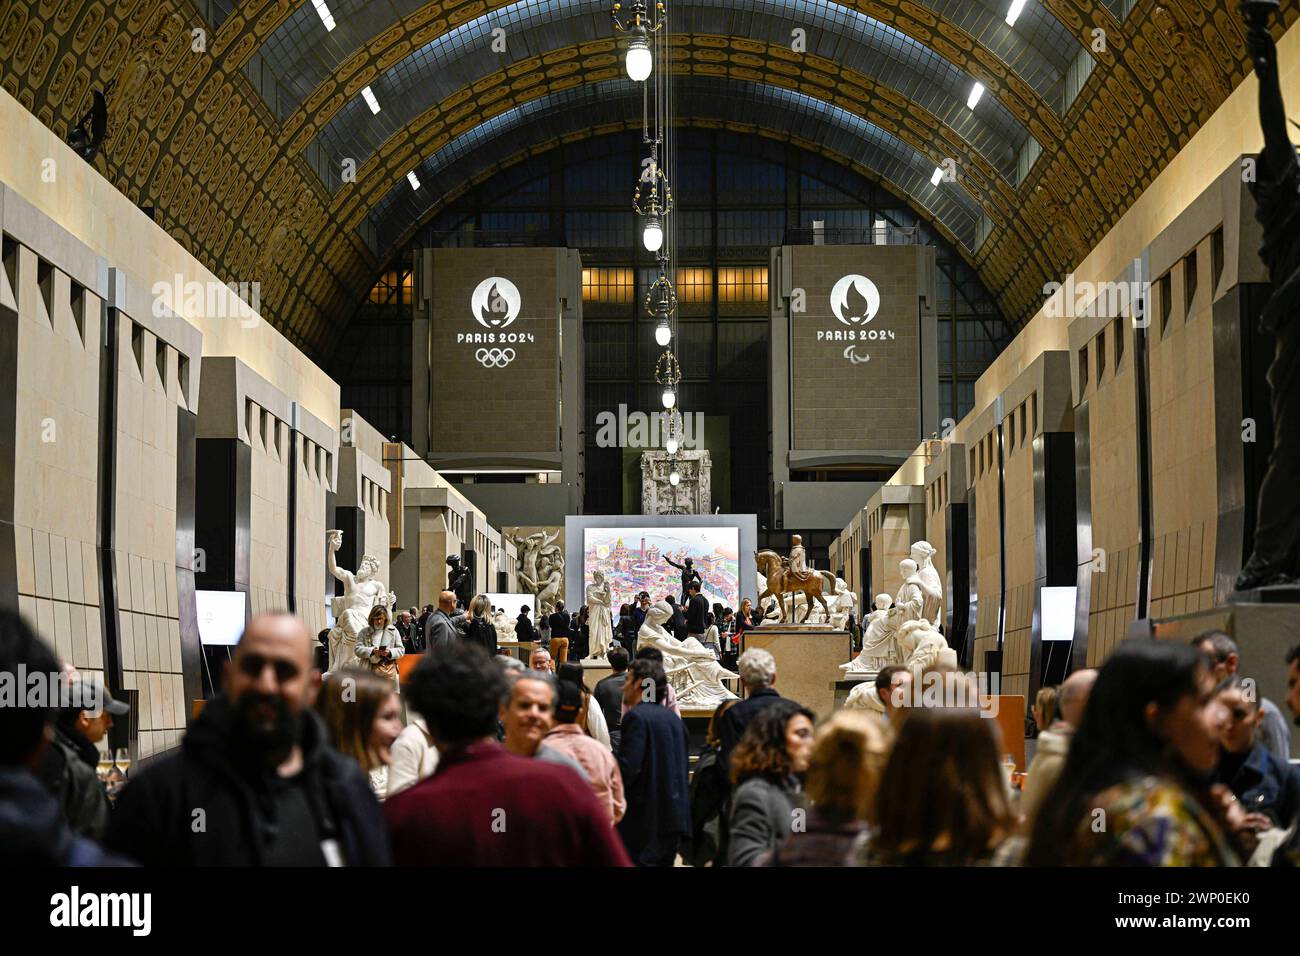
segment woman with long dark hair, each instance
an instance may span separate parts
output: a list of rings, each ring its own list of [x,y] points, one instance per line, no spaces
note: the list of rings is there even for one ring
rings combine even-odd
[[[1016,817],[1011,808],[999,761],[997,724],[974,709],[951,707],[919,707],[908,710],[882,775],[875,801],[875,823],[878,830],[867,847],[861,863],[873,866],[978,866],[1004,863],[1001,850],[1015,828]]]
[[[729,827],[728,866],[750,866],[792,831],[795,820],[794,811],[802,805],[800,776],[807,771],[813,750],[815,717],[812,711],[793,701],[780,699],[755,715],[730,757],[731,778],[734,787]]]
[[[1037,818],[1026,860],[1027,865],[1237,866],[1239,857],[1231,835],[1225,798],[1206,784],[1214,769],[1226,711],[1214,696],[1214,677],[1195,649],[1175,642],[1131,640],[1120,645],[1099,672],[1080,725],[1074,734],[1062,773]]]

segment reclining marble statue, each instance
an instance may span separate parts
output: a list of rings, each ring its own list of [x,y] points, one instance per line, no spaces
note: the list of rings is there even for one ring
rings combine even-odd
[[[363,555],[355,574],[337,566],[335,556],[342,544],[344,533],[340,530],[328,530],[327,535],[327,570],[344,585],[344,594],[331,597],[331,612],[336,622],[328,635],[329,671],[360,665],[355,653],[355,647],[360,631],[367,626],[369,613],[376,605],[388,608],[390,622],[397,595],[388,591],[384,583],[373,576],[379,571],[379,564],[376,558],[368,554]]]
[[[648,646],[656,648],[663,654],[665,672],[673,688],[680,708],[712,709],[725,700],[733,699],[737,696],[724,685],[724,679],[735,679],[737,674],[722,667],[711,650],[692,637],[679,642],[663,627],[672,615],[674,609],[665,601],[661,601],[648,608],[644,622],[638,632],[637,649]]]

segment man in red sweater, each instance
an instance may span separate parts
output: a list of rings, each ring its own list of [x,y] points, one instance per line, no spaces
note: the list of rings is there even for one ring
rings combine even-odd
[[[566,767],[508,754],[495,740],[496,720],[506,686],[499,669],[481,648],[462,641],[432,648],[411,675],[404,692],[410,705],[424,717],[441,759],[434,775],[386,801],[384,812],[397,865],[445,866],[627,866],[631,864],[606,812],[583,779]]]

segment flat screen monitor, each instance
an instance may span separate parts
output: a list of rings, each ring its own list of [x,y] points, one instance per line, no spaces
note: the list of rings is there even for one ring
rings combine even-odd
[[[246,604],[246,593],[237,591],[221,591],[195,590],[196,613],[201,643],[209,645],[231,646],[237,644],[245,628]]]

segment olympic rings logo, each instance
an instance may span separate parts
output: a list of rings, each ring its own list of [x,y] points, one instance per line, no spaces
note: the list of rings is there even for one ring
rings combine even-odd
[[[479,348],[475,354],[476,360],[486,368],[503,368],[512,362],[516,357],[516,351],[511,348],[502,349],[498,348]]]

